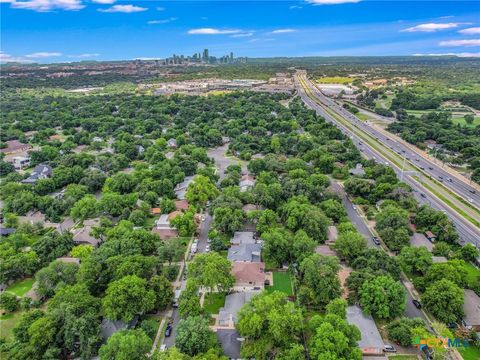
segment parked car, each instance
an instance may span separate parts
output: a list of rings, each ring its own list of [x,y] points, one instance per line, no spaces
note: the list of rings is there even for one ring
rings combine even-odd
[[[167,325],[165,332],[165,337],[170,337],[172,332],[172,327],[169,323],[169,325]]]
[[[205,249],[205,252],[208,252],[206,253],[210,252],[210,245],[207,245]]]
[[[165,352],[167,350],[167,346],[166,344],[162,344],[160,347],[160,352]]]
[[[422,305],[421,304],[418,300],[414,299],[413,298],[412,302],[415,306],[416,308],[421,309]]]
[[[452,329],[456,329],[458,326],[456,323],[452,322],[446,324],[447,328]]]
[[[422,193],[420,195],[422,198],[426,198],[426,195],[423,193]]]
[[[373,235],[372,240],[375,245],[380,245],[380,239],[379,241],[378,237],[374,236]]]
[[[386,352],[393,353],[397,352],[396,348],[394,346],[390,345],[384,345],[383,351]]]

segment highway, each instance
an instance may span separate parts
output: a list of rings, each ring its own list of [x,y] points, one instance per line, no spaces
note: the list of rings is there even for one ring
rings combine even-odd
[[[413,145],[405,145],[403,141],[397,141],[393,135],[377,129],[363,122],[338,105],[332,100],[326,97],[306,79],[305,74],[296,77],[298,94],[307,105],[328,121],[333,123],[341,129],[343,133],[350,137],[365,157],[390,165],[401,179],[403,170],[403,181],[410,185],[414,191],[414,195],[421,204],[428,204],[434,208],[444,211],[453,221],[460,236],[462,243],[469,242],[480,248],[480,230],[474,223],[480,221],[480,215],[478,207],[480,203],[479,192],[471,193],[474,188],[455,177],[440,166],[412,151]],[[443,185],[449,186],[450,191],[458,191],[472,200],[473,204],[465,201],[461,201],[446,189]],[[442,183],[432,180],[429,176],[438,178]],[[302,86],[308,86],[309,95],[305,90]],[[368,142],[364,139],[370,140],[369,136],[376,140]],[[338,115],[342,117],[345,121],[339,121]],[[462,216],[459,211],[465,213],[467,217]],[[315,96],[315,102],[310,96]],[[449,204],[444,203],[446,198]]]

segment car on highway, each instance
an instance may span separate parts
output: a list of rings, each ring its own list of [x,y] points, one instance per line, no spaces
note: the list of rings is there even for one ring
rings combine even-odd
[[[421,166],[420,167],[421,170],[425,170],[425,168]]]
[[[452,178],[447,178],[447,181],[452,182],[453,182]]]
[[[426,195],[423,193],[422,193],[420,195],[422,198],[426,198]]]
[[[393,353],[397,352],[396,348],[394,346],[390,345],[384,345],[383,352]]]
[[[439,179],[443,179],[443,176],[439,175],[438,177]]]
[[[422,307],[421,303],[417,300],[415,299],[413,299],[412,302],[417,309],[421,309]]]
[[[468,198],[468,200],[470,203],[474,203],[474,200],[472,198]]]
[[[168,324],[165,331],[165,337],[170,337],[173,329],[171,325],[169,324]]]
[[[372,240],[375,245],[380,245],[380,239],[379,241],[378,237],[374,236],[373,235]]]
[[[469,192],[473,194],[474,194],[477,192],[473,189],[469,189]]]
[[[433,170],[433,167],[429,167],[429,170]]]
[[[354,210],[357,210],[357,207],[354,205],[352,206]]]

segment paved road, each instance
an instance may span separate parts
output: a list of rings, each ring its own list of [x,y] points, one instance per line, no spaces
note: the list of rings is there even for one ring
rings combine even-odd
[[[223,146],[211,149],[207,151],[208,156],[214,159],[216,166],[218,170],[218,174],[221,180],[225,178],[225,169],[230,165],[236,165],[240,164],[242,168],[242,172],[247,173],[246,163],[232,157],[226,157],[225,154],[228,148],[228,144],[223,145]]]
[[[373,243],[372,238],[373,235],[370,229],[367,225],[364,218],[360,216],[356,209],[352,206],[354,206],[346,194],[342,186],[335,182],[332,182],[331,188],[342,197],[342,200],[347,212],[349,219],[356,227],[359,232],[367,239],[367,243],[369,247],[379,247]],[[404,313],[405,316],[410,318],[419,317],[425,320],[427,320],[423,312],[415,307],[412,302],[413,298],[410,293],[406,288],[406,309]]]
[[[476,245],[480,248],[480,231],[469,222],[448,207],[444,205],[442,201],[435,197],[431,196],[427,198],[421,197],[420,193],[426,193],[426,190],[417,182],[409,176],[405,176],[404,181],[414,189],[416,198],[422,204],[426,203],[439,210],[445,211],[453,221],[460,236],[462,242],[470,242]],[[342,124],[338,124],[335,119],[330,116],[324,109],[310,99],[306,94],[302,87],[298,84],[298,92],[300,96],[305,103],[328,121],[332,122],[340,128],[344,134],[351,137],[353,142],[358,146],[360,150],[367,158],[374,159],[385,164],[389,161],[383,155],[370,147],[366,144],[362,143],[359,139],[355,137],[350,128],[345,128]],[[390,164],[396,172],[398,176],[401,176],[401,169],[397,168],[394,164]],[[314,96],[318,96],[316,92]]]

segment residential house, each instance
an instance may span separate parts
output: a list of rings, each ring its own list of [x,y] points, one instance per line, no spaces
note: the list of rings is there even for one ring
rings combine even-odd
[[[349,169],[349,173],[350,175],[363,176],[365,175],[365,172],[363,168],[363,165],[359,163],[357,163],[354,169]]]
[[[473,290],[467,289],[464,292],[464,301],[463,310],[465,315],[463,320],[464,324],[467,329],[477,331],[475,332],[480,332],[480,298]]]
[[[177,230],[172,226],[171,227],[170,221],[174,219],[177,216],[181,214],[181,212],[177,210],[169,214],[165,214],[161,215],[157,221],[155,226],[152,230],[152,232],[158,235],[163,240],[169,239],[178,236]]]
[[[242,207],[242,209],[243,211],[248,214],[248,213],[259,210],[262,210],[262,207],[259,205],[251,204],[247,204]]]
[[[167,142],[167,146],[170,148],[177,148],[177,140],[173,138],[170,138]]]
[[[263,290],[265,285],[266,276],[265,271],[265,264],[262,262],[233,262],[232,274],[235,279],[235,284],[233,288],[236,291],[242,291]]]
[[[427,231],[423,234],[425,234],[425,236],[429,241],[434,242],[436,239],[436,237],[431,231]]]
[[[254,177],[251,175],[247,174],[242,176],[239,184],[240,188],[240,191],[243,192],[247,191],[250,188],[254,187],[256,182]]]
[[[351,324],[356,325],[359,329],[362,336],[360,341],[358,341],[359,348],[361,349],[364,354],[370,354],[379,352],[380,356],[382,354],[382,350],[384,346],[384,343],[373,318],[369,315],[365,315],[360,307],[356,305],[347,307],[347,321]]]
[[[251,231],[237,231],[239,232],[235,232],[233,237],[231,240],[231,244],[235,245],[248,244],[254,244],[259,243],[262,241],[256,239],[255,233]]]
[[[227,295],[225,299],[225,305],[219,310],[217,326],[220,327],[224,327],[234,329],[238,319],[237,314],[244,304],[250,301],[253,296],[260,294],[260,291],[246,291],[244,292],[237,292]]]
[[[426,247],[429,251],[433,251],[433,246],[432,242],[428,241],[428,240],[424,234],[418,233],[414,233],[411,237],[410,243],[412,247],[422,247],[422,246]]]
[[[91,234],[93,227],[98,226],[101,221],[97,218],[95,219],[88,219],[83,222],[83,227],[76,229],[72,230],[73,234],[73,240],[75,244],[86,244],[91,245],[95,247],[99,245],[101,241],[93,236]]]
[[[331,244],[335,242],[338,237],[338,231],[336,227],[336,226],[331,225],[333,226],[328,226],[327,231],[327,239],[326,244]]]
[[[138,314],[128,323],[126,323],[120,320],[114,321],[107,319],[106,318],[102,320],[101,325],[101,333],[102,337],[106,340],[112,336],[115,333],[122,330],[133,329],[137,325],[139,318]]]
[[[161,208],[155,207],[150,209],[150,214],[153,215],[160,215],[161,213]]]
[[[36,165],[33,171],[29,177],[21,181],[21,183],[26,184],[36,184],[37,181],[41,179],[45,179],[50,177],[52,175],[53,171],[52,167],[48,165],[42,164]]]
[[[175,206],[176,210],[183,211],[184,211],[188,210],[189,206],[189,204],[187,200],[183,199],[181,200],[176,200],[175,202]]]
[[[246,244],[233,245],[229,248],[227,258],[229,261],[242,262],[260,262],[261,258],[260,253],[261,255],[261,251],[262,245],[259,243],[248,243]]]
[[[174,191],[176,195],[177,198],[181,200],[185,199],[185,195],[188,187],[193,181],[194,180],[194,176],[188,176],[180,183],[179,183],[175,186]]]
[[[241,340],[240,342],[241,337],[235,329],[217,329],[216,335],[219,342],[220,342],[223,352],[225,356],[232,360],[240,360],[241,358],[240,352],[241,344]]]
[[[30,166],[30,157],[26,156],[17,156],[12,158],[12,163],[14,167],[14,168],[18,170],[23,169]]]

